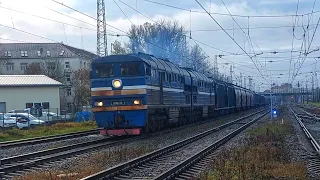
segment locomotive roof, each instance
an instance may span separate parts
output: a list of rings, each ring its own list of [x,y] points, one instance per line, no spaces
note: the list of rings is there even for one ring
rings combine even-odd
[[[139,54],[118,55],[114,55],[98,58],[93,61],[93,63],[103,63],[108,62],[112,63],[123,62],[131,62],[133,61],[138,62],[140,61],[148,64],[152,67],[163,71],[176,73],[181,75],[188,76],[189,76],[189,72],[192,77],[202,80],[202,81],[211,82],[215,81],[215,82],[220,84],[224,84],[228,86],[233,86],[234,88],[243,90],[255,93],[255,92],[246,88],[230,83],[216,79],[212,79],[208,77],[204,74],[187,68],[182,68],[167,60],[159,58],[157,58],[152,55],[147,54],[143,53],[137,53]],[[130,58],[127,57],[130,56]]]

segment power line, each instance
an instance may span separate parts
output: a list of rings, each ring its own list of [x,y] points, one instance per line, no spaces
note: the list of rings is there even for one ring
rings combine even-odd
[[[318,48],[317,50],[309,51],[310,49],[310,47],[312,43],[316,32],[319,24],[320,22],[320,16],[317,23],[317,25],[312,36],[312,38],[307,48],[307,50],[305,54],[304,54],[305,56],[297,71],[296,75],[294,76],[292,81],[294,81],[294,79],[297,75],[297,74],[299,71],[301,67],[305,61],[307,56],[311,53],[315,51],[317,51],[320,49]]]
[[[249,27],[233,28],[226,28],[224,29],[229,31],[232,30],[239,30],[244,29],[248,30],[249,28],[249,30],[260,29],[272,29],[287,28],[291,28],[293,27],[288,25],[285,25],[281,26],[261,26],[253,27],[247,28]],[[193,30],[190,32],[207,32],[218,31],[222,31],[222,29],[199,29],[197,30]],[[316,24],[310,24],[310,26],[316,26]],[[298,27],[303,27],[301,26],[295,26]]]
[[[113,1],[121,11],[125,16],[128,20],[128,22],[129,20],[131,24],[134,24],[126,14],[116,2],[115,0],[113,0]]]
[[[59,43],[61,43],[57,41],[46,37],[31,33],[20,29],[15,28],[1,24],[0,25],[1,26],[7,28],[12,29],[16,31],[22,32],[26,34],[38,37],[42,39],[44,39],[54,42]]]
[[[315,11],[311,13],[300,14],[295,15],[291,14],[283,15],[245,15],[233,14],[231,15],[235,17],[239,17],[248,18],[246,17],[255,18],[279,18],[286,17],[299,16],[308,15],[312,14],[319,13],[320,11]],[[208,13],[203,11],[192,10],[175,6],[158,2],[150,0],[144,0],[144,1],[155,4],[172,8],[184,11],[191,12],[189,11],[196,13]],[[217,13],[211,12],[208,14],[219,15],[226,16],[230,16],[229,14],[223,13]]]
[[[255,50],[252,44],[252,42],[253,42],[251,37],[249,33],[249,16],[248,19],[248,33],[245,32],[238,23],[232,15],[228,8],[224,2],[223,0],[221,0],[221,1],[225,7],[229,14],[233,20],[241,30],[246,36],[246,40],[247,39],[249,43],[252,48],[254,54],[256,54]],[[258,45],[254,42],[254,44],[258,47],[261,52],[262,52],[262,51]],[[261,67],[262,67],[261,63],[259,63]]]
[[[58,23],[65,25],[66,25],[79,28],[80,29],[84,29],[92,31],[95,31],[96,33],[96,29],[93,29],[85,27],[72,24],[67,23],[60,21],[48,18],[45,17],[32,14],[18,10],[13,9],[4,7],[2,6],[0,6],[0,8],[8,10],[19,13],[32,16],[38,18],[53,22]],[[108,35],[113,36],[122,36],[117,34],[110,34],[112,33],[108,34]],[[88,23],[86,24],[93,25],[89,23]],[[79,19],[73,18],[74,19],[78,20]],[[60,12],[54,11],[58,13]],[[94,24],[93,26],[95,26]]]
[[[0,37],[1,40],[3,40],[15,42],[27,43],[31,43],[29,42],[20,40],[10,39],[6,38],[2,38]]]
[[[52,0],[52,1],[65,7],[70,9],[83,15],[92,19],[96,21],[97,19],[93,17],[78,10],[66,5],[63,3],[61,3],[55,0]],[[128,33],[118,28],[107,23],[106,24],[106,25],[115,29],[124,33],[128,35]]]
[[[223,29],[224,32],[231,38],[244,53],[247,54],[248,57],[254,62],[251,56],[236,42],[238,41],[234,41],[236,40],[225,30],[224,29],[212,16],[202,5],[202,4],[197,1],[199,0],[195,0],[202,8],[203,10],[207,12],[207,13],[216,24],[222,29]],[[254,64],[255,66],[263,78],[263,76],[264,76],[259,69],[256,64],[255,62]],[[266,78],[265,80],[267,81]]]

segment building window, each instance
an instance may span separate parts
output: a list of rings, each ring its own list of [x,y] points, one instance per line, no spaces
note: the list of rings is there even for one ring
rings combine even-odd
[[[69,111],[73,110],[72,109],[72,103],[67,103],[68,112]]]
[[[37,51],[38,58],[39,57],[41,56],[41,51]]]
[[[67,96],[71,96],[71,88],[68,88],[67,91]]]
[[[21,51],[21,57],[28,57],[28,55],[27,51]]]
[[[86,62],[84,62],[84,68],[86,68]]]
[[[33,103],[26,103],[26,108],[32,108],[33,107]]]
[[[59,56],[63,56],[65,52],[66,51],[62,50],[59,55]]]
[[[34,103],[34,108],[39,108],[41,105],[41,103]]]
[[[51,55],[50,51],[47,51],[47,56],[51,56]]]
[[[70,74],[66,74],[66,81],[69,82],[71,81],[71,77]]]
[[[21,71],[25,71],[27,68],[28,63],[20,63]]]
[[[9,51],[5,51],[4,54],[5,57],[11,57],[11,52]]]
[[[66,69],[70,69],[70,62],[65,62],[65,67]]]
[[[55,70],[55,64],[56,66],[55,62],[48,62],[48,69],[51,70]]]
[[[42,108],[45,109],[49,109],[50,108],[49,103],[50,102],[42,102]]]
[[[80,69],[84,68],[83,67],[82,61],[80,61]]]
[[[7,71],[14,71],[14,63],[7,63],[6,65]]]

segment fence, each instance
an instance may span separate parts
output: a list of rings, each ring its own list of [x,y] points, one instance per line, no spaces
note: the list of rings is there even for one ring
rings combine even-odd
[[[43,125],[49,125],[54,124],[60,122],[78,122],[87,121],[93,119],[93,117],[92,112],[87,109],[82,109],[85,111],[67,113],[67,111],[65,110],[61,110],[58,108],[42,109],[38,109],[32,108],[34,109],[27,108],[29,109],[19,110],[13,110],[6,112],[0,112],[0,128],[5,129],[11,128],[14,127],[18,127],[19,129],[26,128],[34,126]]]

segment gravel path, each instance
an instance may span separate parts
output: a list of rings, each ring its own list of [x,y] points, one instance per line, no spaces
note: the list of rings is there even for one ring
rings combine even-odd
[[[55,163],[48,164],[40,169],[36,170],[39,172],[43,171],[47,172],[51,171],[55,172],[57,171],[66,172],[66,171],[70,172],[78,171],[82,167],[91,167],[93,166],[98,168],[105,169],[126,161],[133,158],[177,142],[189,137],[217,126],[228,121],[234,120],[243,116],[243,115],[254,111],[249,111],[234,115],[230,117],[221,117],[217,120],[209,122],[204,124],[198,125],[184,129],[177,130],[177,131],[164,134],[141,140],[134,142],[127,143],[122,145],[109,148],[103,150],[98,153],[91,153],[83,154],[73,157],[62,160]],[[104,158],[108,159],[107,162]]]
[[[91,135],[75,138],[58,141],[31,145],[24,146],[11,148],[1,149],[0,150],[0,159],[18,155],[30,153],[38,151],[50,149],[60,147],[74,144],[87,142],[95,140],[97,140],[105,138],[105,137],[98,134],[96,135]]]

